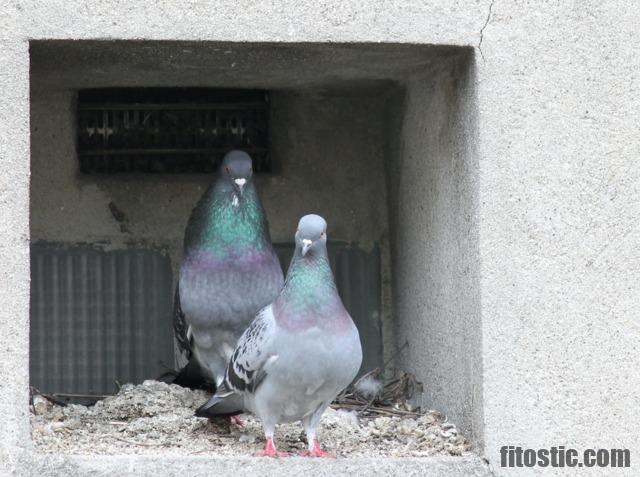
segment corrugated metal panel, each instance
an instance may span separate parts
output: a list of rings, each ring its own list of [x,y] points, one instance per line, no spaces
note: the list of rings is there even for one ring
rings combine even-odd
[[[45,393],[84,394],[111,394],[117,390],[116,382],[138,382],[159,376],[166,370],[161,363],[173,366],[172,305],[173,292],[169,259],[153,250],[137,249],[106,251],[88,246],[36,243],[31,246],[31,324],[30,369],[32,385]],[[328,248],[330,261],[341,297],[359,329],[364,352],[362,373],[382,365],[382,344],[380,318],[381,289],[379,248],[364,250],[353,244],[330,242]],[[284,270],[288,268],[293,251],[293,244],[277,244],[276,249]]]
[[[342,242],[328,242],[328,249],[329,258],[339,292],[344,304],[358,327],[363,348],[363,360],[361,372],[366,372],[383,365],[383,357],[381,323],[381,290],[380,255],[378,245],[374,246],[370,251],[364,250],[356,245]],[[276,244],[275,248],[283,268],[286,272],[294,250],[294,244]]]
[[[172,323],[172,284],[170,260],[154,250],[138,249],[104,251],[89,246],[36,243],[31,246],[31,321],[30,362],[31,384],[42,391],[48,393],[109,394],[117,390],[116,381],[137,383],[157,376],[166,370],[161,364],[173,366]]]

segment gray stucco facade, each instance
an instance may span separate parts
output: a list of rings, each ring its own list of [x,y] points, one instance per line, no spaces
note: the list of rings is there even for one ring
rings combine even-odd
[[[281,89],[280,108],[303,129],[309,107],[327,123],[356,121],[358,113],[372,117],[371,133],[355,139],[344,174],[334,174],[335,189],[328,193],[318,172],[307,175],[297,161],[289,180],[267,179],[266,207],[276,209],[285,188],[302,196],[300,205],[324,196],[335,212],[337,236],[364,242],[370,236],[383,245],[386,350],[409,341],[408,352],[398,357],[398,364],[414,372],[424,384],[424,402],[442,409],[471,434],[478,452],[496,475],[567,475],[567,469],[501,469],[499,451],[502,445],[630,448],[633,467],[615,475],[634,475],[633,458],[640,454],[640,325],[639,192],[640,58],[640,7],[632,2],[443,2],[282,2],[68,1],[34,2],[17,0],[0,6],[0,220],[0,416],[0,471],[5,475],[85,475],[90,472],[158,475],[219,470],[249,473],[255,464],[265,473],[297,472],[369,474],[402,469],[406,475],[485,475],[480,459],[407,459],[401,462],[342,460],[325,467],[313,460],[262,464],[253,459],[100,457],[37,456],[31,445],[28,415],[29,239],[70,233],[57,225],[55,201],[107,203],[123,191],[109,190],[110,185],[71,185],[63,170],[49,177],[37,168],[47,142],[30,141],[36,120],[56,142],[65,137],[49,110],[64,106],[75,81],[112,85],[123,71],[134,71],[137,84],[209,84]],[[84,56],[57,58],[71,64],[65,69],[30,56],[30,41],[52,49],[52,40],[144,42],[148,56],[129,45],[130,57],[115,58],[107,45],[77,44],[89,48]],[[169,221],[193,203],[202,184],[195,180],[167,188],[155,182],[143,185],[167,203]],[[174,227],[143,221],[144,207],[134,206],[130,214],[140,214],[138,234],[163,235],[171,249],[179,240]],[[117,240],[122,238],[108,218],[87,217],[88,231]],[[314,144],[292,141],[296,131],[279,139],[284,156],[313,150]],[[272,225],[274,238],[286,237],[288,222],[301,213],[294,205]],[[372,166],[358,188],[353,185],[364,157]],[[333,155],[343,150],[351,133],[330,142]],[[232,50],[235,61],[221,60],[213,50]],[[46,190],[49,178],[67,186],[64,190]],[[603,469],[578,469],[575,475],[602,475]],[[172,56],[183,41],[195,52]],[[347,197],[356,214],[341,210]],[[168,203],[174,192],[180,192],[177,204]]]

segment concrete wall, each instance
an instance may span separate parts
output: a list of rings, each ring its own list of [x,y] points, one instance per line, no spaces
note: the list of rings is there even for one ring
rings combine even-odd
[[[0,6],[0,156],[3,166],[0,176],[0,271],[1,360],[0,411],[5,423],[0,429],[0,465],[10,474],[24,475],[32,461],[27,420],[29,145],[29,69],[28,40],[52,38],[242,42],[362,42],[383,44],[456,45],[475,48],[477,134],[471,138],[477,152],[478,182],[477,219],[482,357],[483,452],[498,475],[568,475],[567,469],[538,468],[515,471],[498,467],[501,445],[596,447],[628,447],[633,457],[639,454],[640,401],[639,345],[640,271],[638,252],[640,207],[640,173],[637,126],[640,122],[640,60],[635,47],[640,41],[640,16],[637,3],[618,0],[535,3],[509,1],[359,2],[316,1],[246,2],[189,3],[145,0],[136,2],[57,0],[50,2],[8,2]],[[132,458],[113,466],[103,461],[105,472],[141,461]],[[574,475],[602,475],[607,469],[580,469]],[[636,475],[638,469],[630,468],[615,475]],[[322,464],[305,461],[310,473]],[[52,467],[62,460],[48,459]]]
[[[74,48],[47,48],[46,53],[34,53],[31,96],[32,168],[31,238],[35,240],[106,242],[119,246],[132,241],[146,243],[168,250],[174,260],[179,260],[184,230],[190,211],[212,179],[213,175],[83,175],[78,172],[75,148],[75,105],[77,89],[104,85],[127,86],[145,84],[169,86],[192,85],[198,77],[198,85],[215,87],[225,84],[226,73],[212,75],[194,68],[187,78],[185,74],[177,81],[175,66],[156,70],[150,83],[140,78],[143,65],[125,57],[106,74],[99,65],[80,65],[67,57]],[[347,83],[337,91],[306,87],[272,90],[270,128],[273,158],[278,171],[257,177],[259,190],[270,221],[272,237],[277,242],[291,242],[299,216],[311,210],[324,214],[330,225],[331,239],[369,244],[380,241],[387,231],[383,143],[384,102],[379,97],[379,86],[364,93],[358,86]],[[111,200],[127,216],[124,231],[108,209]],[[275,83],[264,80],[261,87],[282,86],[282,80]],[[102,50],[97,46],[90,55],[100,56]],[[50,65],[37,61],[45,54]],[[251,65],[258,72],[260,62]],[[241,80],[234,87],[243,87]]]
[[[505,443],[536,448],[562,443],[580,450],[591,447],[630,448],[633,461],[631,470],[577,469],[575,475],[637,475],[640,450],[640,372],[636,364],[640,362],[640,200],[640,145],[637,128],[640,123],[640,60],[633,46],[640,42],[640,5],[614,1],[589,1],[572,4],[560,2],[540,8],[496,2],[484,32],[478,71],[479,143],[479,222],[481,294],[482,299],[485,448],[490,462],[499,463],[498,450]],[[548,469],[549,474],[568,475],[567,469]],[[541,469],[530,469],[517,475],[537,475]]]
[[[399,354],[401,367],[412,371],[424,385],[423,406],[443,411],[480,445],[482,438],[482,370],[477,221],[477,160],[471,138],[477,135],[475,120],[475,98],[468,54],[442,62],[433,69],[415,74],[406,82],[404,91],[390,97],[390,161],[388,165],[390,189],[389,215],[391,219],[394,313],[398,348],[408,342],[407,350]],[[398,98],[404,107],[398,108]]]
[[[298,218],[311,210],[323,214],[330,224],[330,239],[356,243],[368,250],[375,242],[380,245],[382,268],[382,331],[384,360],[391,359],[395,349],[392,311],[386,172],[387,115],[386,100],[397,84],[417,69],[426,69],[451,55],[456,49],[397,45],[340,45],[330,48],[319,45],[243,45],[222,43],[169,42],[100,42],[46,41],[31,44],[31,133],[32,139],[31,240],[98,243],[117,249],[134,243],[167,252],[176,271],[181,258],[183,233],[190,211],[213,177],[204,175],[137,175],[131,176],[81,175],[77,170],[74,127],[77,89],[110,86],[187,86],[264,88],[271,92],[270,142],[276,172],[258,176],[258,186],[269,220],[274,242],[290,242]],[[112,204],[127,217],[123,223],[116,220],[109,209]]]
[[[28,96],[29,60],[27,42],[4,41],[0,42],[0,67],[3,90],[0,100],[0,159],[2,163],[2,172],[0,176],[0,215],[2,223],[0,230],[0,300],[2,304],[0,308],[0,357],[0,414],[6,417],[0,429],[0,471],[16,473],[25,466],[31,446],[28,403],[29,380],[28,376],[29,324],[29,130]]]

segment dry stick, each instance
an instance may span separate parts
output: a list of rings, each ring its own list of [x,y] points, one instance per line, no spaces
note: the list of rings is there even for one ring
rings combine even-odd
[[[31,386],[30,385],[29,392],[29,404],[31,407],[32,411],[34,415],[38,415],[37,414],[34,401],[34,388]]]
[[[337,409],[342,408],[357,410],[360,416],[367,412],[377,414],[388,415],[392,416],[396,415],[405,416],[422,416],[424,413],[377,406],[373,406],[373,403],[376,402],[376,398],[370,401],[364,401],[357,396],[352,394],[351,396],[347,395],[340,400],[334,403],[333,407]],[[403,385],[407,380],[407,374],[402,377],[397,379],[387,385],[381,396],[381,400],[385,401],[390,399],[402,391]]]
[[[393,414],[406,415],[418,416],[422,416],[423,414],[418,412],[408,411],[397,409],[390,409],[373,406],[371,409],[377,412],[384,412]]]
[[[74,398],[72,397],[83,398],[98,398],[98,399],[110,397],[113,395],[92,394],[88,394],[66,393],[55,393],[52,395],[56,396]]]
[[[42,392],[36,388],[32,386],[30,386],[30,388],[32,396],[37,395],[39,395],[52,403],[63,407],[67,406],[67,403],[58,399],[54,397],[56,395],[48,395]],[[34,414],[35,412],[35,406],[34,408]]]
[[[366,405],[363,409],[359,411],[360,416],[361,415],[365,413],[372,405],[375,400],[375,395]]]
[[[392,416],[399,415],[414,416],[418,417],[423,415],[420,413],[400,410],[390,409],[373,406],[368,411]],[[352,409],[357,410],[361,408],[361,405],[357,405],[345,403],[341,403],[339,404],[332,404],[331,407],[341,409],[339,408]]]
[[[113,435],[107,434],[106,434],[99,437],[104,438],[105,437],[114,439],[131,445],[136,445],[148,447],[164,447],[168,445],[169,444],[163,443],[143,443],[132,441],[127,440]]]
[[[409,345],[408,340],[397,350],[396,350],[394,354],[384,363],[382,368],[383,370],[387,368],[390,364],[400,353],[402,351]]]
[[[403,380],[402,376],[401,378],[397,378],[388,382],[385,386],[386,387],[390,387],[394,385],[395,385]]]
[[[378,367],[366,373],[362,376],[353,384],[355,388],[359,382],[368,377],[372,375],[378,374],[385,370],[390,364],[409,344],[407,340],[383,365],[382,367]],[[345,391],[345,393],[341,396],[341,400],[345,398],[349,395],[355,395],[355,393]],[[398,378],[384,386],[386,387],[399,381],[403,378]]]

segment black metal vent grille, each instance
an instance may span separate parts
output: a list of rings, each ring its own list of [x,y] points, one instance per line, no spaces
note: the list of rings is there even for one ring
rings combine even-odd
[[[207,173],[215,171],[225,153],[234,148],[245,150],[253,157],[255,172],[270,172],[268,149],[268,100],[266,92],[257,90],[226,90],[202,88],[106,88],[80,91],[77,116],[78,152],[81,173]]]

